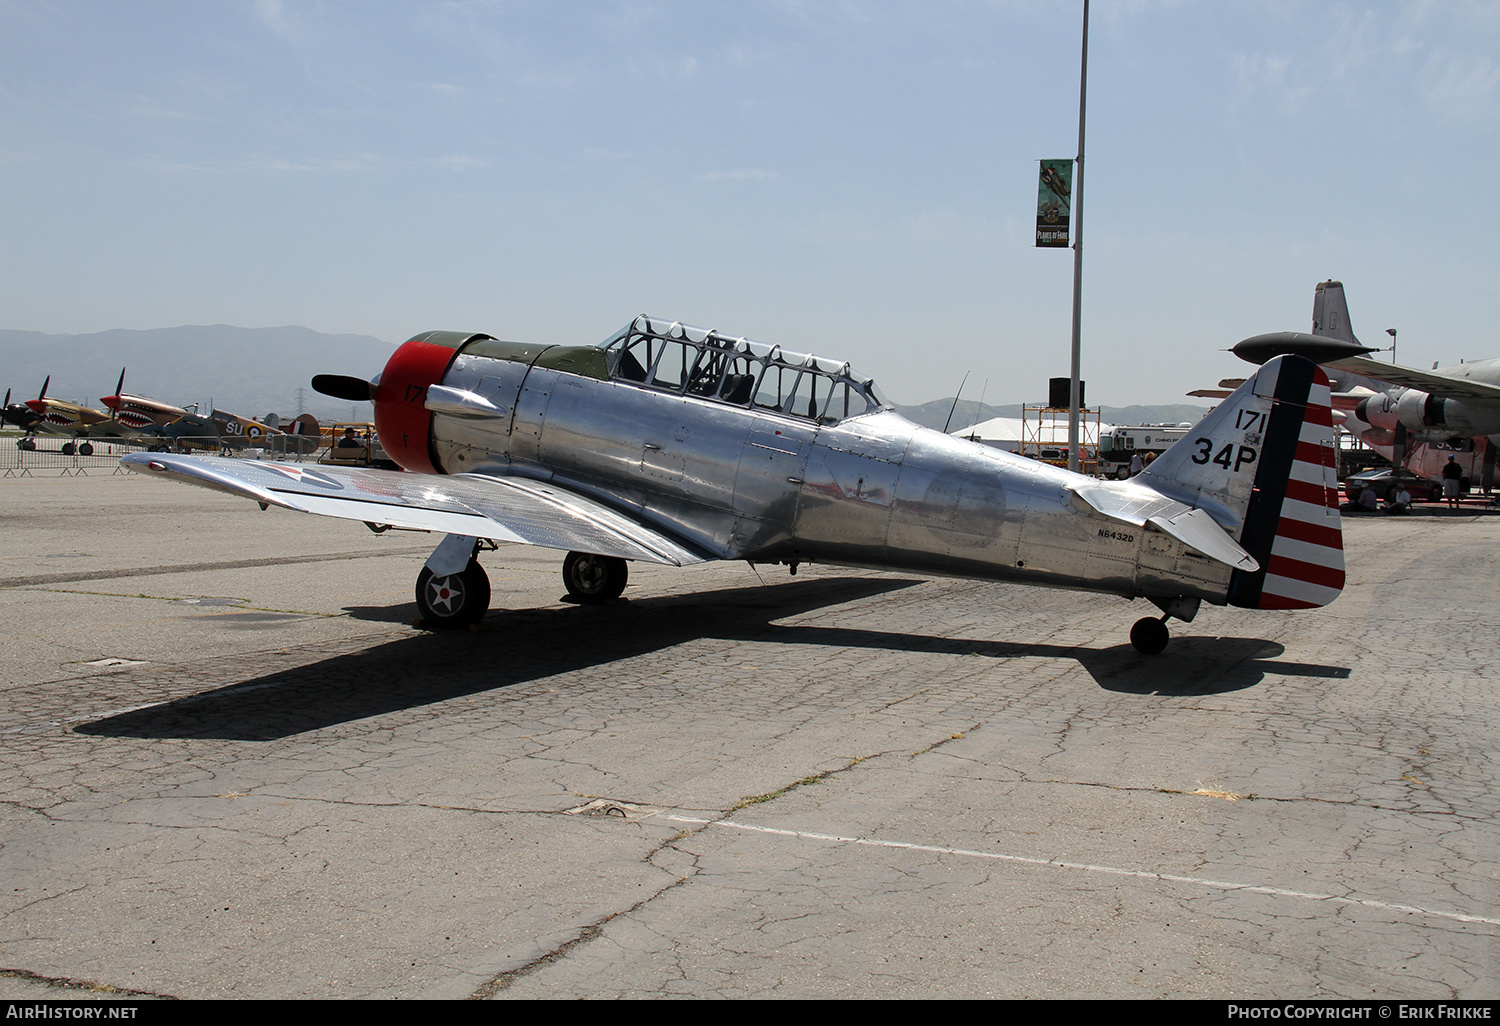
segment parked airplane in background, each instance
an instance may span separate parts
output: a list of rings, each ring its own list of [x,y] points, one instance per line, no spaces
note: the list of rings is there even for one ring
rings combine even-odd
[[[1327,380],[1314,364],[1293,356],[1272,360],[1145,472],[1127,481],[1103,482],[914,425],[887,407],[873,385],[844,363],[642,316],[599,346],[540,346],[457,332],[426,332],[401,345],[375,381],[329,374],[313,378],[314,389],[345,400],[373,400],[379,441],[411,473],[140,453],[123,460],[131,468],[301,511],[446,534],[416,581],[417,607],[431,626],[465,626],[485,615],[489,582],[476,558],[484,540],[528,543],[570,552],[562,567],[567,591],[579,601],[603,601],[622,593],[629,559],[676,565],[727,559],[791,565],[817,562],[1043,585],[1147,598],[1163,612],[1136,622],[1130,640],[1142,652],[1160,652],[1168,642],[1167,618],[1192,620],[1203,601],[1266,609],[1310,609],[1335,599],[1344,577]]]
[[[280,426],[279,417],[274,413],[259,421],[215,409],[209,416],[218,433],[220,443],[223,448],[262,448],[279,453],[312,453],[322,445],[318,422],[311,414],[302,414],[293,420],[285,430]]]
[[[115,395],[102,397],[101,401],[112,411],[114,422],[126,429],[127,435],[144,438],[155,438],[182,449],[216,449],[220,447],[218,430],[211,420],[183,408],[152,399],[122,392],[124,371]]]
[[[1500,444],[1500,359],[1482,360],[1430,371],[1417,370],[1367,358],[1375,349],[1361,345],[1353,334],[1342,284],[1334,280],[1318,284],[1315,294],[1313,333],[1276,332],[1245,339],[1233,347],[1235,354],[1252,363],[1262,363],[1277,355],[1294,354],[1316,361],[1332,373],[1335,387],[1353,410],[1345,422],[1368,443],[1404,466],[1410,463],[1408,443],[1461,443],[1473,438],[1475,450],[1482,450],[1484,487],[1492,485],[1496,451]],[[1438,467],[1451,453],[1438,449],[1432,454]]]
[[[108,427],[111,419],[108,413],[68,401],[50,398],[46,395],[50,382],[50,374],[45,380],[37,398],[24,403],[31,415],[30,424],[23,427],[27,434],[18,443],[18,448],[35,449],[34,436],[39,433],[67,436],[77,439],[111,436]],[[80,455],[91,455],[94,447],[87,440],[77,446]],[[74,449],[74,441],[63,444],[63,451],[70,456]],[[7,420],[17,421],[7,413]]]
[[[283,430],[275,413],[262,422],[217,410],[208,418],[161,401],[122,392],[125,373],[122,369],[114,394],[101,399],[107,410],[99,410],[46,396],[51,376],[47,378],[37,399],[12,405],[7,390],[3,421],[22,428],[26,435],[17,443],[21,449],[35,449],[34,435],[40,433],[67,436],[84,441],[63,443],[63,454],[92,455],[94,446],[87,439],[113,438],[186,449],[261,447],[280,453],[308,454],[321,446],[318,422],[310,413],[297,417]]]
[[[101,398],[105,411],[46,396],[51,376],[45,380],[38,398],[25,403],[33,417],[26,435],[18,444],[23,449],[35,449],[34,436],[38,433],[64,436],[75,440],[63,443],[60,450],[66,455],[93,455],[93,439],[122,439],[163,446],[219,448],[218,432],[212,422],[178,407],[142,397],[123,393],[124,372],[122,368],[115,394]],[[8,412],[5,419],[17,422]]]
[[[3,408],[0,412],[0,421],[21,428],[28,438],[34,432],[34,427],[40,416],[24,403],[11,403],[11,389],[8,388],[5,395]]]

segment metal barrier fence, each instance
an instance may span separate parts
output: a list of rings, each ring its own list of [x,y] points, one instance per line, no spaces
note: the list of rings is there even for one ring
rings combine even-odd
[[[85,456],[77,451],[81,441],[60,436],[39,435],[26,441],[35,448],[20,448],[20,435],[8,435],[0,439],[0,479],[19,478],[42,475],[65,477],[130,473],[117,462],[121,457],[130,453],[151,450],[153,446],[143,441],[112,438],[86,439],[93,452]],[[193,451],[252,459],[267,458],[297,461],[316,459],[317,451],[310,453],[283,452],[270,447],[218,449],[218,439],[183,439]]]

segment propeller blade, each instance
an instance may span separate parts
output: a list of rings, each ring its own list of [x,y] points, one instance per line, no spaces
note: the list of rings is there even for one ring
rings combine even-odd
[[[111,407],[109,420],[112,424],[117,421],[118,413],[118,409],[120,405],[120,397],[123,393],[123,383],[125,376],[125,368],[122,367],[115,392],[116,400],[115,404]]]
[[[45,379],[38,397],[38,401],[45,400],[47,389],[50,383],[50,374]]]
[[[322,394],[351,401],[373,401],[377,387],[371,382],[361,378],[344,375],[320,374],[313,377],[311,383],[314,390]]]

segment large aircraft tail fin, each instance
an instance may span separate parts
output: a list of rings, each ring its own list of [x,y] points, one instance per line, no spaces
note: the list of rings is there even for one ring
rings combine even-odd
[[[1137,479],[1166,495],[1206,511],[1259,563],[1258,570],[1234,570],[1226,597],[1230,604],[1252,608],[1298,609],[1324,606],[1338,596],[1345,582],[1328,377],[1315,363],[1297,356],[1280,356],[1267,363]]]
[[[1315,285],[1312,334],[1358,343],[1352,329],[1342,282],[1329,280]]]

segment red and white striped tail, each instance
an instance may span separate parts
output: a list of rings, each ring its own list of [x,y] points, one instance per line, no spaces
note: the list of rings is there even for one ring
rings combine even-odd
[[[1254,392],[1271,403],[1253,491],[1239,542],[1262,566],[1255,572],[1235,571],[1227,598],[1232,605],[1268,609],[1300,609],[1320,607],[1333,601],[1341,592],[1345,578],[1337,488],[1335,450],[1328,379],[1319,367],[1299,357],[1282,357],[1267,363],[1258,374]]]

